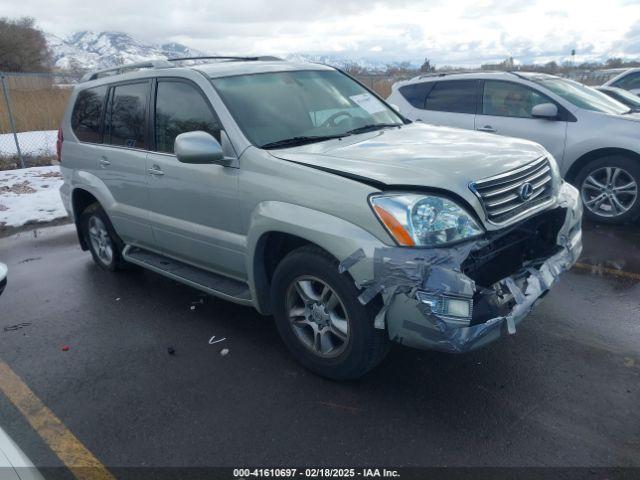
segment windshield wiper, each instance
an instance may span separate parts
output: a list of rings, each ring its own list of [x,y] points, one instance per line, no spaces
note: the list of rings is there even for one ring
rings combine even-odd
[[[341,135],[312,136],[298,136],[266,143],[267,144],[260,145],[260,148],[265,149],[270,149],[291,147],[301,145],[317,142],[319,142],[331,139],[340,138],[346,135],[341,134]]]
[[[379,123],[377,124],[372,124],[366,125],[347,131],[346,134],[355,134],[364,133],[390,127],[398,127],[403,124],[391,123]]]

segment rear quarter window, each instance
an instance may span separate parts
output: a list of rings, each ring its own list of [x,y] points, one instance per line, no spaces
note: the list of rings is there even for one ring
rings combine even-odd
[[[77,96],[72,112],[71,121],[71,126],[74,133],[79,140],[83,142],[98,143],[102,141],[100,128],[104,109],[105,99],[107,91],[107,86],[101,86],[80,91]]]
[[[424,109],[425,105],[425,100],[427,95],[433,87],[434,82],[423,82],[403,86],[398,89],[401,95],[415,108]]]

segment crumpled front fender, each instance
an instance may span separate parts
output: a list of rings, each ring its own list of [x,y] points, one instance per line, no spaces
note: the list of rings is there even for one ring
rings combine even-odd
[[[455,353],[466,352],[483,346],[505,334],[514,334],[518,323],[530,313],[540,299],[550,290],[561,274],[572,267],[582,252],[582,237],[581,228],[582,206],[578,192],[575,188],[566,183],[561,187],[555,207],[565,209],[565,219],[556,236],[556,252],[534,266],[528,265],[501,280],[500,284],[510,293],[512,306],[508,311],[475,325],[462,325],[460,321],[433,311],[431,307],[418,298],[418,292],[427,292],[438,295],[451,295],[471,299],[480,289],[473,280],[463,273],[461,266],[470,253],[487,245],[491,240],[482,239],[447,248],[433,249],[410,249],[398,247],[377,248],[374,257],[374,277],[365,284],[359,299],[364,305],[380,294],[384,305],[374,320],[377,328],[386,328],[391,339],[404,345],[425,349],[431,349]],[[355,252],[341,262],[339,268],[343,272],[365,258],[364,252]]]

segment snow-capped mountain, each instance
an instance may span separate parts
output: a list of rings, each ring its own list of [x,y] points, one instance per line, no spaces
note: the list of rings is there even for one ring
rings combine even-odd
[[[64,38],[49,34],[47,36],[48,44],[52,51],[55,67],[62,69],[79,69],[84,70],[106,68],[129,63],[142,61],[153,58],[170,58],[207,55],[205,53],[175,42],[159,45],[142,42],[123,32],[99,32],[81,31]]]
[[[108,31],[102,32],[80,31],[63,38],[52,34],[46,35],[49,46],[53,54],[54,63],[56,68],[64,70],[94,70],[156,58],[172,58],[192,56],[216,55],[212,52],[206,53],[175,42],[160,44],[146,43],[136,39],[127,33]],[[287,60],[325,63],[339,68],[343,68],[355,65],[369,71],[382,71],[386,69],[386,63],[379,61],[360,58],[355,59],[328,54],[312,54],[292,53],[284,56]]]

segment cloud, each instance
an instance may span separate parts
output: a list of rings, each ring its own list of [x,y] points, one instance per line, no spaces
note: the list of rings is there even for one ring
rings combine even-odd
[[[636,1],[609,2],[605,8],[600,4],[578,0],[464,0],[453,2],[441,0],[379,0],[371,2],[342,0],[182,0],[58,0],[53,8],[49,0],[24,0],[0,3],[0,16],[33,15],[44,30],[61,36],[80,30],[114,30],[126,32],[144,41],[159,43],[175,41],[203,51],[228,54],[281,54],[293,53],[338,54],[346,57],[385,61],[411,61],[418,64],[426,57],[438,65],[476,65],[512,56],[519,62],[566,60],[573,48],[577,49],[577,60],[599,59],[611,56],[640,57],[640,4]]]

